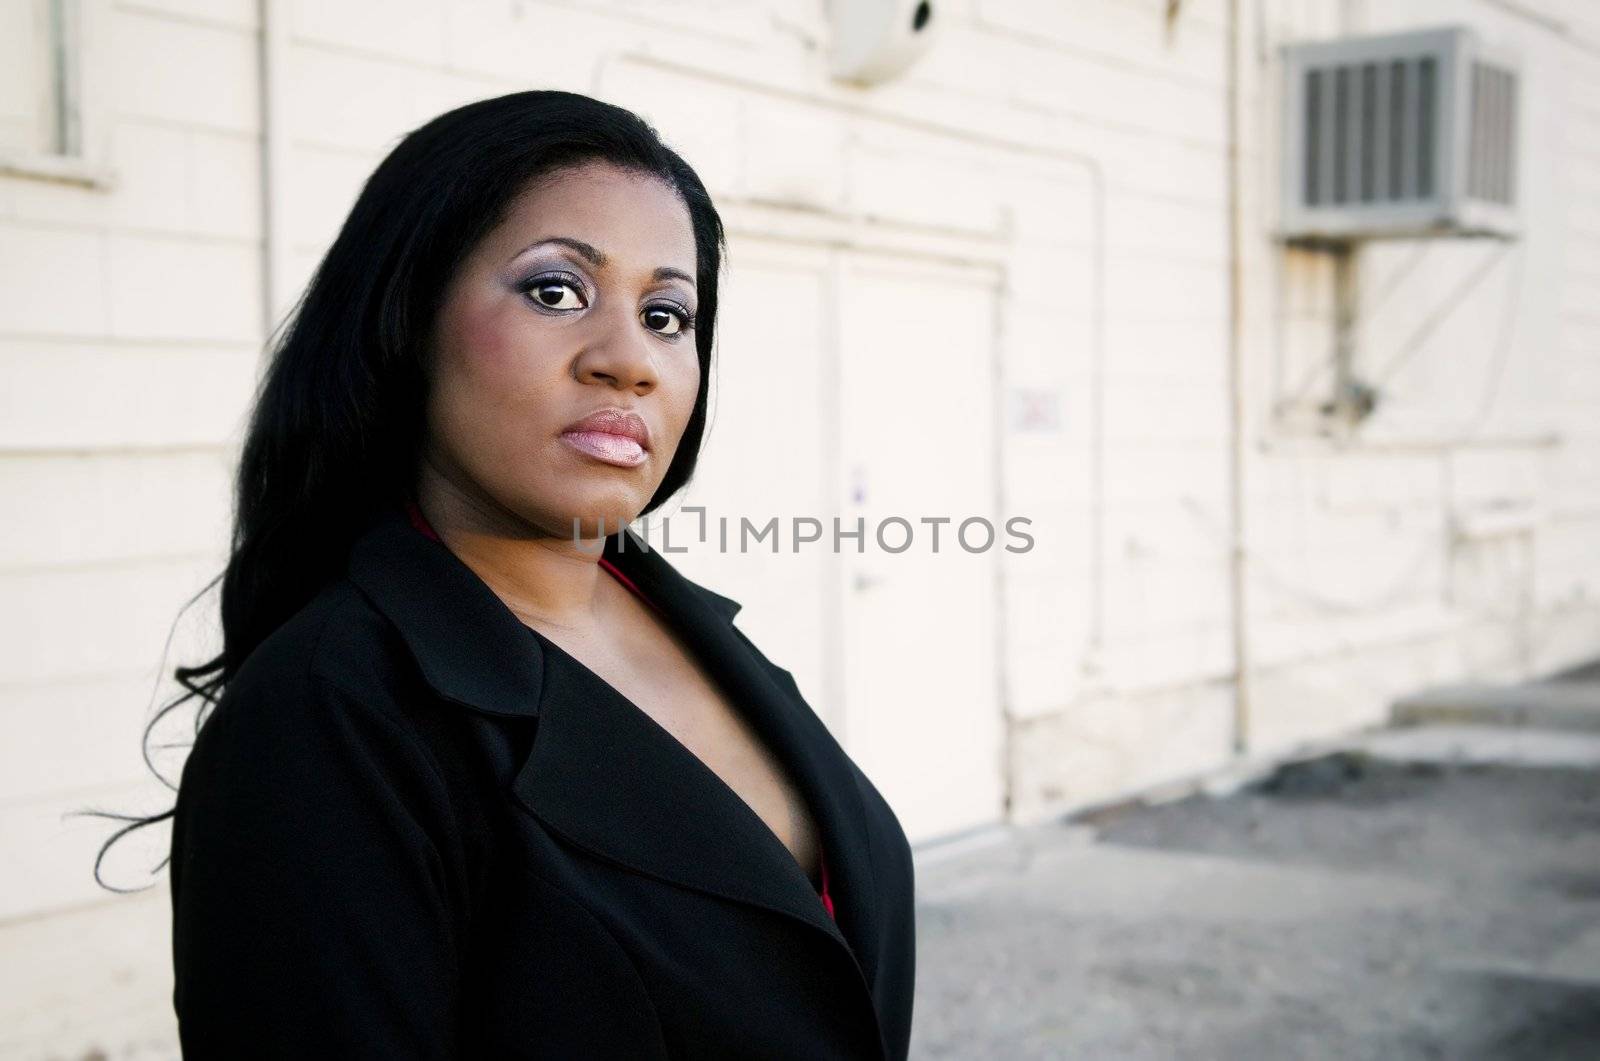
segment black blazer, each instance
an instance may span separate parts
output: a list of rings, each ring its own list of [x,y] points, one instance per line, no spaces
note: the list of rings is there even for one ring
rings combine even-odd
[[[395,508],[382,513],[352,548],[347,570],[249,655],[201,730],[182,772],[172,834],[174,1000],[185,1057],[736,1059],[905,1059],[911,1031],[915,952],[913,860],[894,812],[803,699],[790,673],[766,659],[731,621],[741,605],[687,579],[628,529],[606,540],[605,555],[659,608],[792,774],[819,825],[837,923],[788,849],[734,790],[677,739],[607,683],[517,618],[472,570]]]

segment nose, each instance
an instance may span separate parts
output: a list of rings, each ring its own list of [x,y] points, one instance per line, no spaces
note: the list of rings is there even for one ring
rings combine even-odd
[[[619,306],[610,312],[591,317],[595,327],[587,332],[585,344],[576,356],[573,375],[582,382],[594,382],[645,395],[658,384],[657,351],[650,345],[655,341],[629,308]]]

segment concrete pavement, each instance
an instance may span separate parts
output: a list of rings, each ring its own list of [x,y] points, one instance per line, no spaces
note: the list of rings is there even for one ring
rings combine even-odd
[[[1334,753],[1269,771],[1218,797],[1201,794],[1156,806],[1129,805],[1069,822],[997,831],[943,856],[936,849],[919,857],[919,980],[913,1058],[1133,1058],[1598,1058],[1600,1050],[1600,733],[1545,731],[1473,723],[1362,734]]]

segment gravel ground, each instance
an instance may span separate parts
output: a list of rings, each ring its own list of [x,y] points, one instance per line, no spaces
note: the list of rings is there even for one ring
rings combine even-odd
[[[919,958],[913,1058],[1463,1058],[1600,1058],[1600,770],[1402,765],[1343,753],[1288,767],[1226,798],[1195,797],[1154,807],[1127,806],[1068,823],[1012,831],[1003,842],[919,869]]]

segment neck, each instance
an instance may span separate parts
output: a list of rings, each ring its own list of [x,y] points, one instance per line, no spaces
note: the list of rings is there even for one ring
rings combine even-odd
[[[576,538],[570,531],[561,535],[463,489],[441,476],[426,472],[420,475],[414,504],[429,530],[490,587],[520,620],[539,629],[588,630],[605,621],[611,579],[601,569],[602,537]]]

